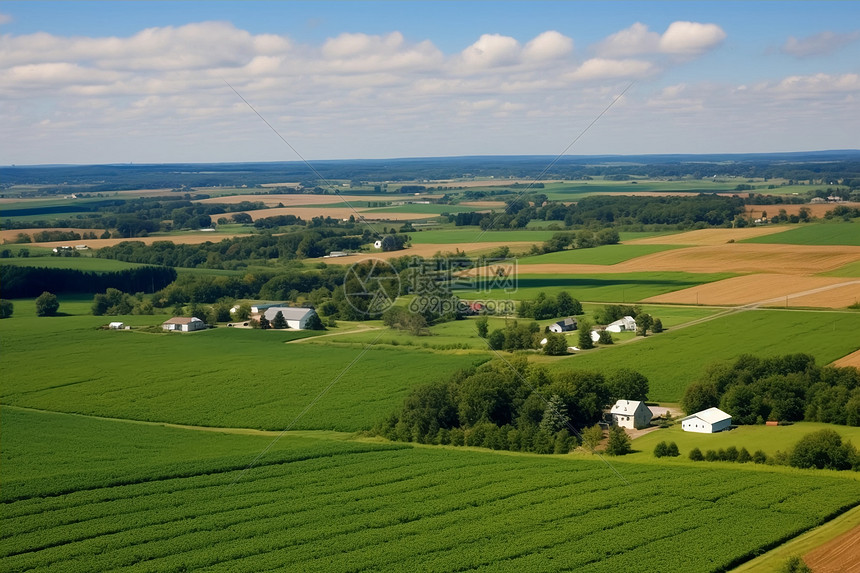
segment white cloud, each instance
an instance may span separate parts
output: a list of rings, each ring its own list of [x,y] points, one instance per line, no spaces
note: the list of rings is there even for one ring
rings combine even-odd
[[[817,34],[803,38],[789,37],[780,49],[780,52],[800,58],[828,55],[847,45],[860,39],[860,31],[856,31],[838,34],[831,31],[824,31]]]
[[[651,31],[646,25],[638,22],[626,29],[611,35],[594,46],[593,50],[600,56],[613,58],[651,54],[663,54],[681,56],[693,56],[701,54],[719,45],[726,38],[726,33],[717,25],[683,21],[677,21],[670,24],[666,31],[661,35]]]
[[[572,39],[563,35],[556,31],[548,31],[539,35],[527,43],[523,51],[523,58],[528,61],[542,61],[559,59],[569,55],[573,50],[574,43]]]
[[[573,80],[600,80],[624,78],[628,79],[645,77],[655,72],[655,67],[651,62],[633,59],[623,59],[619,60],[600,58],[594,58],[586,61],[569,76]]]
[[[694,22],[676,21],[671,24],[660,39],[659,45],[661,53],[686,56],[698,55],[719,45],[726,38],[726,34],[717,24],[703,24]]]
[[[484,34],[473,44],[461,52],[461,58],[464,65],[467,69],[483,69],[514,64],[518,62],[521,50],[519,42],[514,38],[497,34]]]

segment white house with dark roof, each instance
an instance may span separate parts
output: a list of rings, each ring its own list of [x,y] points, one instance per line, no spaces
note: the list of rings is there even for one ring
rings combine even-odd
[[[646,427],[650,424],[652,417],[652,412],[643,401],[633,401],[620,399],[611,408],[610,413],[613,424],[620,427],[632,429],[641,429]]]
[[[190,332],[205,329],[206,325],[203,321],[195,317],[173,317],[162,324],[163,330],[168,331]]]
[[[562,320],[556,322],[549,326],[549,331],[556,333],[569,332],[577,329],[577,319],[568,317]]]
[[[715,433],[726,429],[731,426],[731,416],[718,408],[714,407],[695,413],[686,417],[681,420],[682,430],[684,431],[702,433]]]
[[[289,329],[305,329],[309,319],[316,314],[315,310],[311,308],[280,306],[271,306],[264,310],[263,316],[271,323],[274,319],[278,312],[281,312],[287,323]]]

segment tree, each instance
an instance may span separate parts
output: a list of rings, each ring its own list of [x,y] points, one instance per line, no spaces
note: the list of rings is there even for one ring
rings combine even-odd
[[[259,328],[263,330],[270,329],[271,327],[270,321],[263,315],[260,315],[259,324]]]
[[[779,573],[813,573],[813,570],[805,563],[801,557],[797,556],[790,556],[779,570]]]
[[[283,329],[288,328],[287,322],[282,312],[283,311],[278,311],[271,322],[272,329]]]
[[[637,335],[642,336],[647,336],[647,331],[652,328],[653,324],[653,320],[651,316],[647,313],[643,313],[636,317],[637,331]]]
[[[567,414],[567,407],[559,395],[553,394],[550,398],[545,408],[542,420],[539,428],[553,434],[560,431],[568,425],[570,420]]]
[[[649,390],[649,382],[647,378],[639,372],[629,369],[620,369],[610,376],[609,387],[612,402],[621,399],[640,401],[646,401]]]
[[[608,345],[614,344],[612,336],[610,332],[604,329],[599,331],[599,335],[598,342],[599,344]]]
[[[610,455],[624,455],[629,453],[632,451],[630,439],[624,429],[617,426],[611,426],[609,433],[609,440],[605,451]]]
[[[319,316],[315,311],[309,317],[305,325],[305,329],[310,330],[325,330],[325,327],[322,322]]]
[[[701,451],[697,446],[690,451],[688,456],[691,461],[703,461],[704,457]]]
[[[752,456],[752,461],[756,464],[763,464],[767,462],[767,455],[761,450],[757,450]]]
[[[681,406],[687,415],[719,405],[719,399],[717,390],[715,385],[710,383],[694,382],[687,387],[681,401]]]
[[[603,430],[598,423],[585,429],[582,436],[583,444],[589,451],[594,452],[603,438]]]
[[[479,316],[476,321],[476,327],[478,334],[481,338],[487,338],[488,334],[488,320],[487,316]]]
[[[0,299],[0,319],[4,318],[8,318],[12,316],[14,308],[12,301]]]
[[[579,331],[579,348],[583,350],[595,348],[591,335],[592,324],[587,320],[583,319],[578,325]]]
[[[737,460],[736,458],[737,463],[746,463],[751,461],[752,457],[748,451],[745,447],[741,447],[740,451],[739,449]]]
[[[811,468],[841,470],[851,469],[857,455],[856,450],[850,442],[843,443],[840,435],[832,429],[825,429],[805,435],[796,445],[789,456],[789,465],[800,468]]]
[[[499,350],[503,349],[505,341],[505,336],[504,332],[500,329],[496,329],[490,333],[488,339],[488,343],[491,349],[495,350]]]
[[[240,321],[249,320],[251,313],[251,307],[249,303],[240,304],[235,313],[235,318]]]
[[[555,356],[563,355],[567,353],[567,339],[563,334],[557,333],[549,333],[546,338],[547,341],[543,348],[544,354]]]
[[[677,444],[673,441],[668,444],[667,451],[667,455],[670,457],[676,457],[680,456],[679,448],[678,448]]]
[[[55,315],[60,306],[56,296],[49,292],[45,291],[35,299],[36,311],[37,316],[51,316]]]
[[[652,332],[656,334],[656,333],[660,333],[664,331],[663,325],[661,319],[657,318],[653,320],[652,331]]]
[[[557,295],[556,300],[558,316],[569,316],[582,314],[582,306],[580,302],[569,295],[566,291],[562,291]]]
[[[668,455],[668,446],[667,442],[661,440],[655,447],[653,452],[655,457],[660,458],[664,457]]]

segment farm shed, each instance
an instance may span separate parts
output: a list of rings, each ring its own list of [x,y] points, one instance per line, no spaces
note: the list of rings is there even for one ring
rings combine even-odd
[[[634,429],[641,429],[647,427],[652,419],[652,413],[643,401],[632,401],[620,399],[613,406],[610,411],[613,424],[620,427]]]
[[[206,325],[203,321],[195,317],[174,317],[164,322],[162,325],[163,330],[168,331],[190,332],[205,329]]]
[[[607,325],[605,330],[616,333],[630,331],[635,331],[637,326],[635,320],[630,316],[625,316]]]
[[[682,419],[681,422],[683,431],[703,433],[715,433],[726,429],[731,426],[731,416],[718,408],[713,407],[708,409],[695,413]]]
[[[259,303],[251,305],[251,312],[255,314],[259,314],[264,312],[268,309],[274,307],[286,307],[286,303],[281,302],[279,303]]]
[[[110,330],[111,329],[123,329],[124,327],[124,323],[122,322],[110,322],[108,326]]]
[[[556,333],[569,332],[577,329],[577,322],[575,318],[566,318],[556,322],[549,326],[549,331]]]
[[[298,307],[277,306],[273,306],[266,309],[263,315],[270,322],[274,319],[278,312],[282,313],[287,322],[288,328],[293,329],[304,329],[310,317],[316,314],[314,309]]]

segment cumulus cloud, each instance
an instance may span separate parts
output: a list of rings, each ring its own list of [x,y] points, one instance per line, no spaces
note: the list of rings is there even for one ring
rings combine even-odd
[[[514,64],[518,62],[521,51],[521,45],[515,38],[496,34],[484,34],[473,44],[461,52],[462,63],[468,68],[475,69],[489,68]]]
[[[800,58],[828,55],[847,45],[860,39],[860,31],[855,31],[847,33],[835,33],[831,31],[824,31],[817,34],[803,38],[789,37],[780,49],[782,53]]]
[[[663,54],[679,56],[696,56],[716,47],[725,39],[726,34],[718,25],[683,21],[672,22],[662,35],[653,32],[645,25],[638,22],[626,29],[613,34],[594,46],[594,51],[601,56],[614,58],[649,54]]]
[[[633,59],[617,59],[594,58],[586,61],[569,76],[573,80],[600,80],[624,78],[628,79],[645,77],[655,72],[655,66],[651,62]]]
[[[556,31],[548,31],[539,35],[527,43],[523,51],[523,58],[528,61],[541,61],[552,60],[565,57],[573,51],[574,44],[572,39],[563,35]]]

